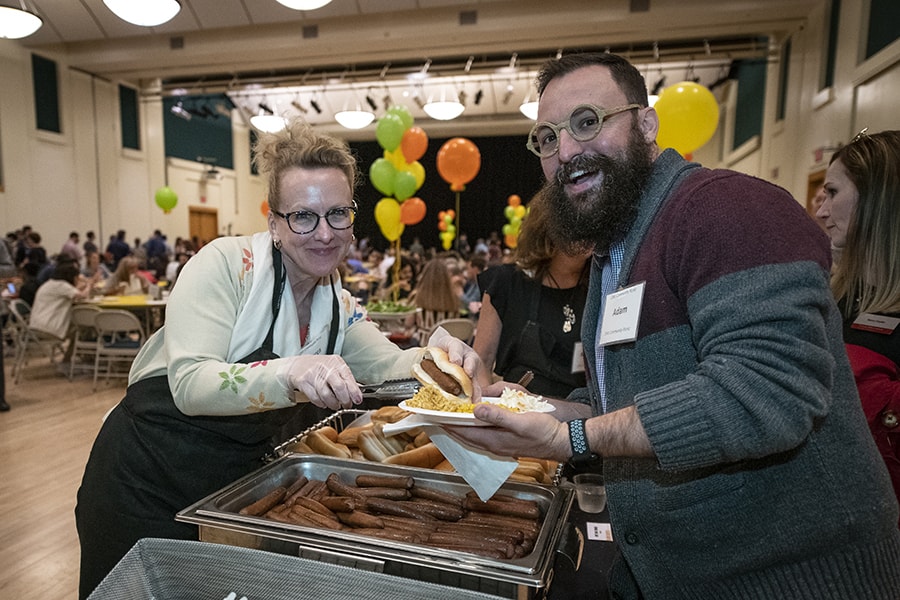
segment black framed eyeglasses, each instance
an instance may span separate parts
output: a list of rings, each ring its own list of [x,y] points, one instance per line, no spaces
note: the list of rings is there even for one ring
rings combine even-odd
[[[534,125],[531,131],[526,145],[528,149],[540,158],[547,158],[557,153],[559,149],[559,135],[561,130],[565,130],[576,140],[580,142],[586,142],[595,138],[600,132],[606,119],[617,114],[630,110],[642,108],[640,104],[631,104],[608,109],[604,109],[592,104],[582,104],[574,108],[567,119],[559,123],[539,122]]]
[[[323,217],[331,228],[335,230],[344,230],[349,228],[354,224],[357,211],[357,206],[347,206],[334,208],[321,215],[311,211],[303,210],[288,213],[284,213],[271,209],[274,214],[285,219],[292,232],[302,235],[313,232],[318,226]]]

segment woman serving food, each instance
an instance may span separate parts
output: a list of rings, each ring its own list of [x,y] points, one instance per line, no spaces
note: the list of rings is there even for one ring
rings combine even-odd
[[[86,597],[121,558],[142,537],[197,539],[197,527],[175,521],[175,513],[261,466],[260,459],[279,442],[321,418],[316,409],[338,410],[362,403],[360,384],[407,377],[423,350],[401,350],[384,337],[349,292],[342,290],[338,269],[352,242],[357,209],[353,196],[357,174],[355,161],[345,143],[315,133],[299,120],[278,134],[261,135],[256,147],[256,164],[268,183],[268,230],[251,236],[220,238],[205,246],[185,266],[168,301],[165,326],[150,338],[132,365],[125,397],[107,418],[95,442],[78,495],[76,518],[81,547],[80,598]],[[440,344],[452,362],[475,374],[479,357],[460,341],[447,335]]]

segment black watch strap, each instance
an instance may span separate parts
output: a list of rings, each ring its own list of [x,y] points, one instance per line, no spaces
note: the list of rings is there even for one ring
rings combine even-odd
[[[573,454],[569,461],[570,464],[575,467],[582,467],[597,463],[601,457],[591,451],[588,442],[585,427],[585,423],[587,419],[576,419],[567,422],[569,431],[570,442]]]

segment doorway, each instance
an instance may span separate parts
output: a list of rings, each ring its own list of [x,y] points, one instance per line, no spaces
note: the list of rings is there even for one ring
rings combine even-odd
[[[216,208],[192,206],[189,209],[189,233],[192,241],[196,239],[199,241],[199,247],[218,237],[218,212]]]

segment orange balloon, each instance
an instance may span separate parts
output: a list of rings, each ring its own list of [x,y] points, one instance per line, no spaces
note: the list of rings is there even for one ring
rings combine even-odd
[[[510,248],[517,248],[517,236],[513,234],[507,234],[505,237],[505,245]]]
[[[260,210],[263,216],[267,218],[269,211],[269,205],[267,200],[263,200],[260,206]]]
[[[413,197],[405,200],[400,206],[401,212],[400,219],[403,224],[408,225],[414,225],[422,221],[426,214],[426,206],[423,200],[417,197]]]
[[[437,155],[437,169],[442,178],[449,183],[452,191],[463,191],[465,187],[479,172],[481,163],[480,153],[476,145],[468,139],[462,138],[454,138],[449,140],[442,146]]]
[[[411,127],[405,131],[401,140],[401,147],[403,155],[409,164],[420,159],[424,154],[427,149],[428,141],[428,137],[424,130],[418,127]]]
[[[513,194],[508,197],[508,205],[514,207],[520,206],[521,202],[521,199],[519,195]]]

